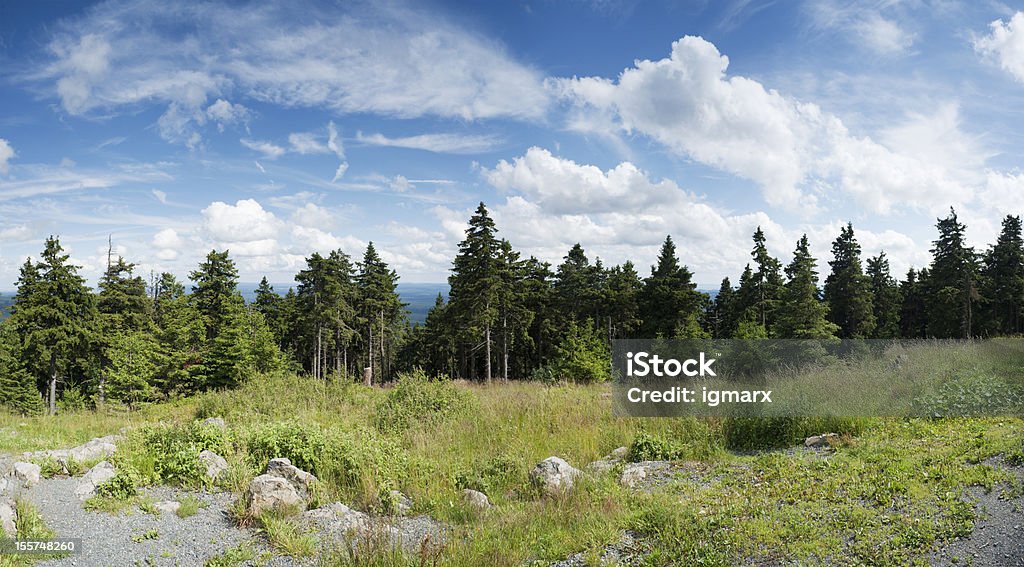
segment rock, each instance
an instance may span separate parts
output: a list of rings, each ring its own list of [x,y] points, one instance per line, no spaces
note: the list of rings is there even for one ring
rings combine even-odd
[[[79,463],[94,461],[107,458],[116,452],[116,443],[124,438],[119,435],[112,435],[107,437],[96,438],[74,448],[43,451],[25,453],[25,457],[38,458],[50,458],[60,462],[67,472],[66,462],[71,459]]]
[[[203,450],[199,455],[199,460],[206,468],[205,477],[209,480],[213,481],[217,480],[222,473],[228,469],[228,463],[223,457],[209,450]]]
[[[252,480],[243,496],[245,507],[249,514],[255,517],[268,510],[279,509],[304,508],[304,502],[292,484],[287,479],[268,474],[264,474],[256,477]]]
[[[581,472],[559,457],[550,457],[539,463],[530,471],[529,476],[532,482],[540,488],[545,495],[554,496],[564,494],[571,490],[574,482]]]
[[[408,514],[413,509],[413,503],[410,498],[400,491],[396,490],[391,490],[389,493],[391,508],[395,515],[404,516]]]
[[[40,476],[41,470],[40,466],[33,463],[17,462],[12,466],[11,476],[25,488],[30,488],[36,485],[40,482]]]
[[[307,499],[312,485],[317,482],[317,478],[312,474],[292,465],[289,459],[285,458],[274,458],[269,461],[264,474],[287,480],[294,488],[296,492],[303,500]]]
[[[95,495],[97,487],[115,476],[117,472],[114,466],[107,461],[102,461],[97,464],[85,474],[75,490],[75,495],[84,500],[89,498]]]
[[[364,535],[370,530],[372,522],[367,514],[354,510],[339,502],[335,502],[322,507],[305,512],[300,519],[300,523],[305,527],[329,534],[335,538],[351,535]]]
[[[225,420],[221,417],[211,417],[202,421],[202,426],[214,426],[219,428],[223,430],[227,428]]]
[[[362,512],[354,510],[339,502],[335,502],[314,510],[307,511],[300,517],[300,525],[305,529],[315,532],[323,543],[332,547],[343,546],[354,552],[360,544],[380,545],[382,543],[388,546],[400,547],[409,554],[425,553],[429,555],[433,550],[442,548],[445,544],[448,527],[426,516],[408,517],[374,518]]]
[[[8,479],[4,477],[0,477],[0,496],[2,496],[6,491],[10,483]]]
[[[463,489],[463,499],[470,507],[480,511],[484,511],[490,509],[492,506],[486,494],[472,489]]]
[[[624,446],[616,448],[612,451],[610,456],[614,459],[619,460],[624,460],[629,452],[629,448]]]
[[[584,468],[587,472],[593,475],[598,476],[604,475],[610,473],[618,463],[620,461],[604,458],[590,463]]]
[[[817,448],[830,447],[839,441],[839,435],[834,433],[827,433],[820,435],[812,436],[807,438],[804,443],[805,447],[812,448]]]
[[[0,536],[5,535],[13,539],[17,534],[16,527],[16,507],[13,501],[5,499],[0,499]]]
[[[181,505],[179,501],[161,501],[153,504],[153,507],[157,510],[163,513],[170,513],[172,514],[177,513]]]
[[[647,476],[647,468],[644,463],[631,463],[626,465],[620,477],[620,484],[627,488],[636,488]]]

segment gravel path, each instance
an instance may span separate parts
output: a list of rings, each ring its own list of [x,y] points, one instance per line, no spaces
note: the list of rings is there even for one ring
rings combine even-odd
[[[172,513],[148,514],[136,508],[117,515],[84,510],[74,491],[81,478],[56,478],[44,480],[37,486],[22,493],[25,498],[34,504],[58,537],[83,539],[83,550],[81,554],[38,563],[42,566],[86,566],[173,565],[190,566],[203,565],[206,560],[242,543],[249,543],[259,556],[267,551],[267,546],[254,531],[236,528],[225,514],[234,497],[229,493],[187,492],[165,487],[147,489],[142,492],[154,501],[177,500],[186,495],[192,495],[205,504],[196,515],[183,519]],[[289,558],[271,557],[264,565],[293,565]],[[156,532],[156,538],[132,541],[140,535]]]

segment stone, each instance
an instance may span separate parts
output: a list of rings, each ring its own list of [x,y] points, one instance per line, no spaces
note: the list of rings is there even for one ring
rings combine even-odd
[[[826,434],[812,436],[807,438],[804,443],[805,447],[812,448],[819,448],[830,447],[839,441],[839,435],[834,433],[824,433]]]
[[[223,430],[227,428],[225,420],[221,417],[211,417],[202,421],[202,426],[214,426],[219,428]]]
[[[605,458],[592,462],[585,467],[586,471],[593,475],[600,476],[610,473],[615,467],[619,461]]]
[[[0,496],[2,496],[7,490],[10,484],[9,480],[8,479],[4,477],[0,477]]]
[[[335,502],[325,506],[303,513],[299,521],[305,527],[328,533],[336,537],[348,535],[364,534],[371,529],[372,523],[370,517],[366,514],[352,509],[340,502]]]
[[[38,484],[40,480],[41,467],[35,463],[18,462],[14,463],[10,474],[23,488],[30,488]]]
[[[294,487],[287,479],[268,474],[264,474],[256,477],[252,480],[243,496],[245,507],[249,514],[255,517],[266,511],[277,509],[285,509],[304,508],[304,502]]]
[[[117,472],[115,467],[109,461],[102,461],[98,463],[84,475],[75,490],[75,495],[83,500],[87,499],[95,495],[97,487],[115,476]]]
[[[412,500],[402,492],[397,490],[391,490],[389,493],[391,509],[395,515],[404,516],[411,512],[413,505]]]
[[[205,476],[208,480],[213,481],[217,480],[224,471],[228,470],[228,463],[224,458],[214,452],[207,450],[203,450],[199,455],[199,460],[206,467]]]
[[[48,458],[56,460],[63,465],[68,473],[66,464],[69,459],[82,463],[104,459],[114,454],[117,448],[115,444],[124,438],[120,435],[112,435],[93,439],[81,445],[68,449],[62,449],[25,453],[25,457],[38,458]]]
[[[615,449],[611,452],[610,456],[614,459],[621,460],[625,459],[629,452],[628,447],[623,446]]]
[[[8,537],[13,538],[17,536],[16,525],[17,513],[15,504],[12,500],[4,499],[0,499],[0,536],[6,535]]]
[[[294,488],[297,494],[304,500],[308,497],[312,485],[317,482],[317,478],[312,474],[292,465],[290,460],[286,458],[274,458],[269,461],[264,474],[287,480]]]
[[[546,495],[555,496],[564,494],[571,490],[575,480],[581,473],[561,458],[552,456],[537,464],[529,473],[530,480]]]
[[[181,505],[179,501],[161,501],[153,504],[154,508],[162,513],[166,513],[175,514],[179,509]]]
[[[492,506],[487,495],[478,491],[470,489],[464,489],[462,493],[463,495],[463,499],[470,507],[480,511],[484,511],[490,509]]]
[[[630,463],[624,467],[623,471],[620,477],[620,484],[627,488],[636,488],[647,476],[647,467],[642,463]]]

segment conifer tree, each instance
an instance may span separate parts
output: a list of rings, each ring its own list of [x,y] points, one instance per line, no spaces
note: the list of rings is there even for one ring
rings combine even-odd
[[[20,351],[20,345],[10,320],[0,321],[0,406],[18,414],[29,415],[37,415],[45,412],[45,407],[36,384],[36,378],[25,368]]]
[[[367,247],[355,279],[358,290],[358,320],[365,332],[367,364],[384,382],[389,378],[391,360],[395,353],[397,340],[403,324],[406,304],[402,303],[397,292],[398,275],[380,258],[371,241]]]
[[[651,338],[660,336],[666,338],[674,337],[680,328],[693,328],[689,324],[697,318],[701,302],[701,294],[696,291],[696,284],[692,282],[692,274],[686,266],[679,264],[675,244],[668,235],[661,248],[657,265],[651,267],[651,276],[644,280],[644,285],[640,295],[641,316],[643,320],[642,327],[644,335]]]
[[[138,358],[133,349],[124,356],[119,355],[127,349],[145,348],[146,364],[151,365],[156,354],[156,347],[151,335],[154,330],[153,303],[147,295],[146,284],[142,277],[133,275],[135,265],[124,261],[123,257],[118,257],[116,262],[111,262],[108,255],[108,266],[100,280],[97,301],[99,330],[98,349],[101,353],[97,397],[97,402],[102,405],[107,399],[106,387],[108,375],[115,375],[122,380],[127,377],[145,382],[145,389],[149,388],[153,372],[142,379],[134,367],[126,369],[118,368],[114,365],[124,362],[134,363]],[[133,397],[130,401],[137,402],[147,395]],[[133,388],[132,392],[142,392],[141,388]],[[115,399],[127,399],[116,395]]]
[[[641,324],[639,299],[643,289],[643,282],[631,261],[627,261],[622,264],[613,268],[609,273],[607,279],[608,298],[605,302],[610,324],[609,339],[621,339],[633,337],[639,329]]]
[[[709,318],[711,322],[711,333],[713,338],[730,338],[735,331],[736,325],[736,321],[734,313],[734,306],[736,294],[728,277],[722,279],[719,290],[711,304],[711,312]]]
[[[1020,216],[1007,215],[1002,222],[1002,230],[996,242],[985,256],[984,266],[983,295],[987,303],[986,331],[997,334],[1019,334],[1024,331],[1024,240],[1022,240],[1022,225]]]
[[[889,262],[884,252],[880,252],[878,256],[867,259],[867,265],[866,274],[871,284],[873,313],[875,325],[871,338],[896,338],[900,336],[900,324],[902,299],[898,282],[891,276]]]
[[[923,269],[919,272],[910,267],[905,279],[900,285],[900,294],[902,298],[900,316],[900,338],[927,338],[927,313],[926,292],[928,276],[927,269]]]
[[[287,333],[288,322],[283,311],[284,298],[277,294],[272,286],[264,275],[256,288],[252,308],[261,314],[279,347],[284,351],[284,338]]]
[[[927,289],[928,296],[927,327],[929,336],[936,338],[968,338],[973,336],[975,308],[980,297],[977,288],[977,259],[974,249],[966,245],[965,235],[966,227],[958,221],[955,211],[951,207],[949,216],[936,222],[939,234],[932,247],[933,260],[930,268]]]
[[[327,370],[331,367],[332,357],[335,372],[340,374],[347,369],[349,347],[355,335],[355,305],[358,293],[353,280],[354,268],[348,256],[338,249],[325,257],[316,252],[307,259],[307,267],[294,277],[298,283],[297,306],[302,327],[298,340],[309,370],[315,379],[327,379]]]
[[[569,320],[581,321],[597,319],[602,306],[603,285],[602,270],[599,266],[591,265],[582,246],[577,242],[568,252],[561,263],[557,268],[553,288],[555,296],[556,308],[562,317],[559,323],[562,330],[567,330]]]
[[[843,338],[870,338],[875,326],[870,280],[863,272],[861,257],[861,248],[855,237],[852,223],[848,223],[842,230],[832,246],[833,260],[829,262],[832,271],[826,279],[824,287],[824,297],[829,309],[829,319],[839,327],[838,337]]]
[[[751,253],[756,268],[752,273],[749,283],[752,287],[754,314],[756,318],[753,322],[758,324],[767,331],[773,327],[776,315],[781,299],[783,288],[783,281],[781,271],[782,267],[780,262],[769,254],[767,249],[765,236],[759,225],[753,236],[754,247]]]
[[[797,243],[792,262],[786,267],[785,272],[788,279],[784,287],[782,307],[777,317],[773,336],[794,339],[833,339],[839,327],[827,320],[826,315],[829,307],[820,300],[818,285],[818,274],[816,270],[816,261],[810,253],[808,240],[805,233]]]

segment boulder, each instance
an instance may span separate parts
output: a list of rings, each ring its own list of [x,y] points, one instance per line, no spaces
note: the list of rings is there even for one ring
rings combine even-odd
[[[824,433],[826,434],[817,435],[806,438],[804,445],[809,448],[819,448],[830,447],[839,441],[839,435],[834,433]]]
[[[203,450],[199,455],[199,459],[206,469],[205,476],[208,480],[213,481],[217,480],[222,473],[228,469],[228,463],[223,457],[209,450]]]
[[[620,477],[620,483],[623,487],[630,488],[636,488],[647,476],[647,467],[642,463],[630,463],[624,467],[623,471]]]
[[[575,480],[581,473],[562,459],[558,457],[549,457],[539,463],[530,471],[529,476],[532,482],[546,495],[553,496],[564,494],[571,490]]]
[[[75,490],[75,495],[83,500],[87,499],[95,495],[97,487],[115,476],[117,472],[114,466],[109,461],[101,461],[86,473],[81,480]]]
[[[610,473],[619,462],[620,461],[604,458],[590,463],[584,469],[589,473],[598,476],[604,475]]]
[[[0,536],[4,536],[12,538],[17,536],[16,523],[17,515],[15,503],[7,499],[0,499]]]
[[[287,480],[294,488],[297,494],[304,500],[308,497],[312,485],[317,482],[317,478],[312,474],[292,465],[289,459],[285,458],[275,458],[270,460],[266,468],[265,474]]]
[[[201,424],[204,426],[212,426],[217,427],[221,429],[226,429],[226,424],[225,420],[221,417],[211,417],[202,421]]]
[[[413,503],[410,498],[400,491],[396,490],[391,490],[389,494],[391,510],[395,515],[404,516],[408,514],[413,509]]]
[[[472,489],[463,489],[463,499],[470,507],[480,511],[484,511],[490,509],[492,506],[486,494]]]
[[[367,514],[354,510],[339,502],[335,502],[325,506],[303,513],[299,522],[306,528],[328,534],[334,539],[350,535],[366,535],[371,529],[373,523]]]
[[[615,449],[611,452],[610,456],[612,459],[621,460],[625,459],[629,452],[629,448],[624,446]]]
[[[112,435],[93,439],[81,445],[68,449],[62,449],[25,453],[25,457],[40,458],[48,458],[56,460],[64,466],[65,472],[68,472],[66,464],[69,459],[81,463],[103,459],[113,455],[116,450],[116,443],[124,438],[119,435]]]
[[[162,513],[170,513],[172,514],[177,513],[181,505],[179,501],[161,501],[153,504],[154,508]]]
[[[40,480],[41,467],[35,463],[17,462],[13,465],[10,475],[20,484],[25,488],[30,488],[38,484]]]
[[[0,477],[0,496],[2,496],[7,490],[10,484],[9,480],[8,479],[4,477]]]
[[[266,511],[274,509],[281,509],[304,508],[304,502],[292,484],[286,479],[268,474],[264,474],[256,477],[252,480],[243,496],[245,507],[249,514],[255,517]]]

